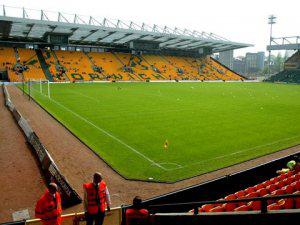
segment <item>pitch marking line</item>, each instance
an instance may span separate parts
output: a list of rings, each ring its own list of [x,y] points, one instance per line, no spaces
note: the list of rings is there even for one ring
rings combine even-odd
[[[151,115],[157,113],[162,111],[160,110],[151,110],[153,111],[147,110],[140,110],[137,112],[133,114],[136,115]],[[77,92],[68,90],[69,92],[80,95],[87,98],[97,102],[101,103],[98,99],[91,97],[82,93],[78,91],[78,94]],[[169,110],[164,110],[164,113],[180,112],[187,111],[195,111],[192,109],[171,109]],[[117,118],[117,116],[104,116],[103,119],[112,119]],[[124,113],[131,112],[129,111],[121,111]]]
[[[171,165],[176,167],[174,168],[166,168],[167,171],[170,171],[179,169],[183,168],[182,165],[178,164],[179,163],[166,162],[164,163],[158,163],[161,165]]]
[[[55,103],[66,110],[67,111],[71,113],[88,124],[92,126],[106,135],[118,142],[132,151],[148,161],[152,164],[166,171],[167,169],[158,163],[157,163],[140,152],[134,148],[130,146],[118,138],[111,134],[105,130],[99,127],[83,117],[71,110],[55,100],[51,98],[49,99],[47,95],[46,97],[44,94],[38,93],[40,94],[46,98]]]
[[[300,137],[300,135],[292,137],[281,139],[273,142],[262,145],[260,145],[253,147],[242,150],[225,155],[223,155],[209,159],[205,160],[190,164],[185,165],[178,168],[168,169],[169,171],[181,169],[195,165],[196,165],[204,163],[218,159],[224,158],[226,157],[235,155],[241,153],[247,152],[253,150],[257,148],[269,146],[283,141],[294,139]]]

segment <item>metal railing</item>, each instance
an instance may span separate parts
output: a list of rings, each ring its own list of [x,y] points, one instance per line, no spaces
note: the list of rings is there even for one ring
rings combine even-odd
[[[268,211],[267,208],[268,205],[267,202],[269,200],[287,199],[292,198],[300,198],[300,194],[288,194],[286,195],[281,195],[261,197],[249,198],[245,198],[230,200],[221,200],[193,202],[181,203],[164,204],[152,205],[148,206],[149,209],[154,209],[159,211],[159,208],[166,208],[180,206],[184,206],[188,208],[190,206],[191,209],[194,209],[194,213],[196,216],[199,212],[198,208],[206,204],[215,204],[234,203],[245,202],[256,201],[260,201],[261,205],[260,209],[261,213],[265,213]]]
[[[112,208],[111,211],[106,213],[106,216],[104,220],[104,225],[120,225],[122,220],[121,209],[120,207],[115,207],[117,208]],[[78,213],[74,213],[66,214],[62,215],[62,225],[71,225],[85,223],[84,216],[84,212],[80,212]],[[38,225],[42,224],[42,221],[39,219],[29,219],[31,220],[26,220],[26,224],[33,225]]]
[[[57,12],[49,10],[43,10],[33,9],[21,7],[17,7],[4,5],[0,5],[0,16],[9,17],[13,17],[27,19],[32,19],[46,21],[60,22],[77,24],[84,25],[91,25],[110,28],[116,28],[152,32],[160,34],[169,35],[181,35],[190,37],[221,41],[230,41],[225,38],[210,32],[210,33],[204,31],[200,32],[195,30],[183,29],[176,27],[172,28],[168,26],[160,26],[156,24],[151,25],[144,23],[136,23],[136,22],[117,19],[105,18],[83,15],[67,13],[63,12]]]

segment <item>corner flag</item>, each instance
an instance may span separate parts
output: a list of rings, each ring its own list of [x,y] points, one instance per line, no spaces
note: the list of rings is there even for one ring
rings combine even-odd
[[[169,144],[167,139],[164,144],[164,149],[166,150],[167,149]]]

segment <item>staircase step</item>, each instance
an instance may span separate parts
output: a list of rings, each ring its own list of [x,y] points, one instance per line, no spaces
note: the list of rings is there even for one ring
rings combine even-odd
[[[42,69],[47,79],[52,82],[54,81],[53,78],[52,74],[50,72],[45,60],[43,56],[42,51],[43,50],[39,49],[34,51],[36,51],[36,54]]]

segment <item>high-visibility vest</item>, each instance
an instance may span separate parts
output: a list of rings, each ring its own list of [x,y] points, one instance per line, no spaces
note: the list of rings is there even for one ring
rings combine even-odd
[[[87,183],[83,185],[84,189],[86,190],[87,196],[87,212],[90,214],[96,214],[99,212],[103,212],[105,211],[106,201],[106,183],[103,181],[101,181],[98,186],[98,190],[97,191],[94,183]],[[97,203],[97,193],[98,191],[99,200]]]
[[[36,217],[41,219],[44,225],[60,225],[61,223],[61,213],[62,215],[61,199],[60,195],[57,191],[55,194],[55,200],[52,194],[50,194],[48,190],[46,192],[38,201],[35,208],[35,215]]]

